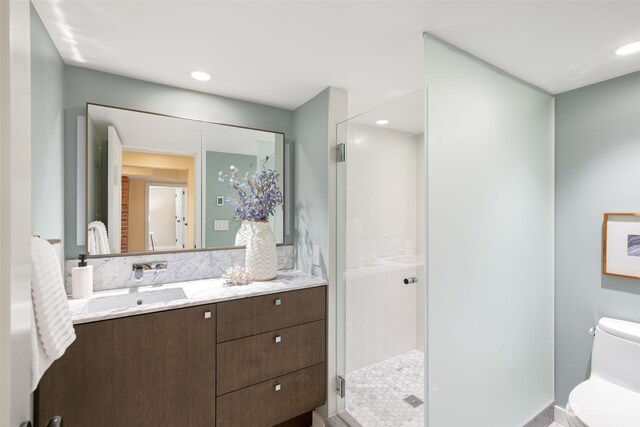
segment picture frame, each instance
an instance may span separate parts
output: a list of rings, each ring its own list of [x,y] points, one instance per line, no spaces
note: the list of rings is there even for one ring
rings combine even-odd
[[[627,278],[640,279],[640,213],[605,213],[603,223],[602,268],[603,274]]]

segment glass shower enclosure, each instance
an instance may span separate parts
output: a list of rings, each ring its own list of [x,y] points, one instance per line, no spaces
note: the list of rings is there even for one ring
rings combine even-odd
[[[424,423],[424,231],[424,99],[424,91],[418,91],[339,124],[337,134],[344,160],[338,163],[337,195],[338,218],[338,278],[339,344],[338,371],[344,381],[343,396],[338,403],[342,418],[353,426],[373,427],[392,426],[422,427]]]
[[[425,34],[424,47],[425,88],[337,125],[340,161],[337,166],[337,326],[338,414],[349,426],[362,427],[515,427],[546,420],[553,412],[554,340],[554,155],[553,96],[434,37]]]

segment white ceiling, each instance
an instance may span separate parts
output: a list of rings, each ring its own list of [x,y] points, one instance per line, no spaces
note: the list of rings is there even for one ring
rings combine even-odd
[[[208,151],[240,154],[256,156],[258,152],[258,143],[275,143],[276,137],[275,133],[238,127],[204,123],[202,139],[203,139],[204,150]]]
[[[89,118],[93,123],[100,138],[106,141],[107,137],[107,126],[114,126],[124,148],[132,150],[140,150],[161,153],[168,153],[190,155],[200,152],[201,148],[201,126],[200,122],[114,108],[90,105],[88,110]]]
[[[270,132],[211,123],[204,123],[197,121],[140,112],[96,105],[89,105],[89,118],[93,123],[101,139],[107,140],[107,127],[111,125],[115,128],[124,147],[131,150],[139,150],[160,153],[167,153],[192,155],[201,151],[203,144],[205,150],[256,156],[258,142],[275,142],[276,134]]]
[[[413,135],[417,135],[423,133],[425,120],[424,99],[425,94],[423,90],[419,90],[410,94],[393,100],[348,120],[347,125],[353,122],[383,129],[392,130]],[[389,123],[382,125],[375,123],[380,120],[388,120]],[[360,138],[357,133],[349,132],[356,139]],[[362,128],[354,127],[354,129],[364,129]]]
[[[66,63],[156,82],[292,109],[297,107],[329,85],[349,90],[349,113],[354,115],[420,88],[422,84],[422,32],[427,31],[553,94],[640,70],[640,56],[616,57],[612,52],[624,43],[640,39],[640,2],[630,1],[407,1],[289,1],[184,1],[34,0],[35,5]],[[209,70],[214,79],[204,83],[194,81],[188,75],[189,69]]]

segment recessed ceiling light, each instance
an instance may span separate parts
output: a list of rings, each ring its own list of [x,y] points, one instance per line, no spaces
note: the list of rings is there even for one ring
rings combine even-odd
[[[640,52],[640,41],[636,41],[625,45],[617,49],[615,53],[620,56],[632,54],[638,52]]]
[[[377,119],[376,124],[381,125],[385,125],[389,123],[389,120],[383,119],[379,120],[378,121]]]
[[[190,76],[194,79],[200,81],[207,81],[211,79],[211,75],[208,72],[200,70],[194,70],[190,71]]]

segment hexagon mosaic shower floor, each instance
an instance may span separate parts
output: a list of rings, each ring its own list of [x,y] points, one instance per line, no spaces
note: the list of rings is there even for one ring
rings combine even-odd
[[[422,427],[424,423],[424,404],[414,407],[404,399],[414,396],[423,401],[424,397],[423,385],[424,381],[424,354],[416,349],[400,355],[355,371],[347,375],[346,402],[346,409],[349,414],[364,427]]]

